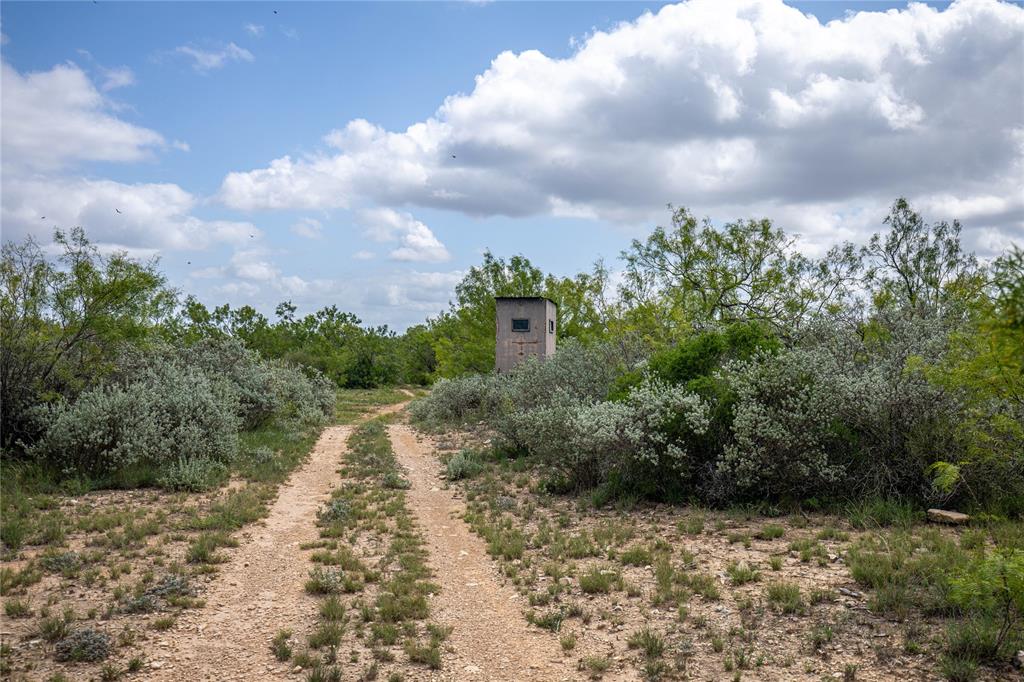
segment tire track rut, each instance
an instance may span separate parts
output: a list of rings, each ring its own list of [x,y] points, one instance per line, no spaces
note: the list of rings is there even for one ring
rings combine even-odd
[[[580,679],[580,675],[562,655],[556,637],[529,627],[522,614],[522,599],[514,589],[498,582],[494,565],[486,553],[484,543],[459,516],[465,508],[443,484],[438,474],[439,464],[433,448],[406,425],[391,425],[389,433],[397,460],[406,470],[412,486],[407,492],[407,501],[426,540],[430,553],[430,564],[441,590],[431,601],[431,620],[454,628],[448,643],[455,651],[445,654],[443,670],[425,674],[424,679],[437,680],[552,681]]]
[[[346,442],[354,426],[330,426],[321,433],[308,458],[281,487],[264,520],[241,531],[240,546],[232,551],[205,595],[206,607],[181,614],[173,630],[164,636],[156,635],[145,676],[149,680],[192,680],[197,681],[303,679],[291,674],[292,664],[278,662],[271,653],[270,641],[279,629],[289,628],[299,639],[313,627],[319,602],[305,593],[304,584],[310,570],[309,551],[299,550],[301,544],[317,540],[316,511],[341,481],[337,473],[346,449]],[[405,402],[371,412],[370,417],[403,409]]]

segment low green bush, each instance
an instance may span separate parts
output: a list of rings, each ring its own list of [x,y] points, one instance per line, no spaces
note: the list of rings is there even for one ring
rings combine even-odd
[[[479,454],[471,450],[463,449],[450,457],[446,464],[446,476],[447,480],[452,481],[471,478],[479,474],[483,469],[483,464],[479,458]]]
[[[27,452],[30,458],[54,465],[66,476],[147,478],[168,489],[196,491],[217,487],[227,479],[227,464],[237,456],[240,428],[263,428],[271,418],[301,433],[308,427],[323,424],[335,407],[335,388],[328,380],[280,361],[264,361],[235,339],[204,339],[191,347],[173,347],[164,344],[123,352],[106,382],[86,390],[73,401],[62,400],[36,409],[35,415],[45,427],[43,435]],[[274,461],[274,452],[258,448],[245,459],[257,468]]]
[[[162,467],[157,479],[160,486],[169,490],[177,490],[193,492],[199,492],[214,489],[223,484],[228,479],[228,469],[224,463],[204,458],[195,458],[191,459],[182,458]]]
[[[95,662],[104,660],[109,656],[112,650],[112,641],[109,635],[99,630],[88,628],[82,628],[72,632],[57,642],[54,648],[54,654],[57,661],[64,662]]]
[[[200,371],[181,369],[171,364],[158,362],[125,382],[105,385],[86,391],[73,402],[62,402],[40,409],[41,417],[48,425],[44,437],[29,450],[29,456],[52,462],[69,476],[85,474],[103,475],[141,463],[158,467],[182,459],[229,460],[236,454],[239,424],[233,397],[222,392]]]

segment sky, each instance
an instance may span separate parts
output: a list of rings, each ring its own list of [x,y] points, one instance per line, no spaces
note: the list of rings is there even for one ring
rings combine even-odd
[[[445,309],[455,285],[487,248],[504,257],[521,253],[547,272],[570,276],[602,258],[614,269],[629,242],[668,222],[668,203],[715,221],[769,217],[813,256],[844,240],[862,242],[877,230],[893,199],[905,195],[928,220],[961,220],[966,245],[987,259],[1024,240],[1024,6],[989,0],[940,3],[689,0],[682,2],[381,2],[85,2],[3,2],[0,6],[0,226],[5,241],[32,237],[50,245],[54,228],[81,225],[100,248],[158,260],[171,285],[209,304],[250,304],[269,315],[279,301],[292,300],[303,314],[329,304],[400,331]]]

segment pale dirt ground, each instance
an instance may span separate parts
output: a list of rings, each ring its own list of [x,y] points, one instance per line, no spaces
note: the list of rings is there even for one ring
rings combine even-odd
[[[275,661],[268,642],[280,628],[289,627],[299,639],[313,627],[319,601],[303,592],[310,564],[300,545],[318,539],[315,513],[333,489],[351,426],[326,428],[307,461],[283,487],[264,524],[252,531],[223,567],[207,595],[207,607],[181,615],[174,629],[157,640],[146,680],[247,680],[298,679],[292,664]],[[522,598],[512,587],[501,584],[483,543],[459,517],[465,508],[441,482],[436,451],[407,425],[393,425],[389,431],[396,456],[412,484],[406,498],[427,543],[434,579],[442,588],[431,600],[431,621],[454,628],[445,646],[443,670],[431,671],[417,667],[406,667],[405,680],[489,680],[555,681],[580,679],[581,675],[561,653],[556,636],[529,626],[522,615]],[[402,404],[384,409],[388,413],[402,408]],[[633,679],[608,675],[605,680]]]
[[[431,601],[431,620],[453,628],[442,671],[419,671],[406,678],[432,680],[496,680],[548,681],[577,679],[580,675],[561,653],[557,639],[552,635],[529,626],[522,615],[522,597],[512,587],[499,583],[495,566],[486,553],[485,544],[459,517],[465,508],[443,484],[438,474],[439,464],[434,447],[406,425],[392,425],[389,432],[398,462],[405,468],[412,487],[407,493],[407,501],[426,540],[435,581],[443,588]]]
[[[299,545],[317,540],[316,512],[340,479],[337,475],[352,426],[334,426],[324,430],[306,462],[283,485],[264,522],[251,531],[221,570],[206,596],[207,607],[184,613],[171,631],[159,640],[149,662],[148,680],[249,680],[302,679],[292,672],[293,664],[277,662],[269,647],[271,639],[282,628],[291,629],[299,638],[312,629],[319,601],[305,593],[304,584],[309,572],[311,550],[301,550]],[[377,410],[376,415],[394,412],[404,407],[404,402]]]
[[[751,548],[728,543],[722,532],[682,537],[674,526],[687,512],[674,509],[640,511],[625,515],[637,532],[632,544],[656,537],[693,551],[701,568],[718,578],[725,596],[721,602],[691,601],[691,614],[706,618],[708,626],[679,625],[674,609],[645,606],[646,599],[618,595],[581,597],[591,613],[612,613],[612,620],[598,615],[588,627],[574,621],[563,626],[581,637],[575,652],[563,654],[556,635],[526,623],[526,598],[500,573],[500,566],[487,555],[484,541],[462,520],[464,491],[441,480],[437,444],[403,423],[388,427],[394,451],[411,484],[405,499],[430,552],[429,564],[441,589],[430,601],[430,620],[453,629],[443,648],[443,668],[436,671],[398,661],[406,681],[493,681],[556,682],[588,679],[575,665],[582,655],[606,655],[614,664],[601,679],[611,682],[641,679],[634,653],[625,644],[629,634],[645,624],[669,635],[670,642],[692,638],[697,648],[688,668],[691,680],[732,680],[722,666],[722,654],[712,652],[704,634],[711,628],[723,633],[740,624],[735,601],[744,594],[759,600],[765,584],[776,576],[764,567],[769,555],[781,554],[786,562],[780,575],[809,588],[855,587],[839,560],[818,567],[802,563],[785,548],[790,540],[818,530],[787,527],[786,539],[773,542],[755,540]],[[245,529],[203,595],[207,606],[183,612],[171,630],[150,634],[144,671],[123,679],[165,680],[304,680],[306,672],[275,660],[268,645],[279,629],[291,629],[294,642],[303,642],[316,622],[319,600],[304,593],[311,551],[299,546],[319,539],[315,512],[342,480],[338,474],[352,426],[326,428],[308,458],[281,487],[266,519]],[[871,651],[880,644],[898,652],[901,625],[873,617],[861,599],[842,598],[815,608],[815,618],[766,613],[755,648],[776,660],[788,654],[796,660],[788,667],[773,665],[743,671],[743,679],[808,681],[840,678],[844,663],[858,663],[857,680],[936,680],[929,656],[896,655],[882,663]],[[851,623],[822,657],[803,652],[808,625],[845,611]],[[724,572],[727,562],[744,559],[762,569],[763,581],[731,589]],[[624,567],[623,576],[648,596],[654,580],[649,567]],[[572,526],[579,530],[618,515],[591,512],[593,518],[580,518],[565,501],[558,510],[572,517]],[[728,530],[754,533],[764,520],[728,520]],[[344,650],[338,657],[347,681],[366,666],[346,666]],[[538,508],[526,525],[556,510]],[[405,403],[385,407],[374,414],[398,412]],[[45,662],[30,679],[45,680]],[[826,542],[830,553],[841,554],[840,546]],[[93,678],[70,671],[69,680]]]
[[[581,509],[573,497],[540,498],[532,492],[530,476],[505,472],[496,491],[485,476],[450,484],[456,501],[476,498],[476,504],[494,502],[493,496],[510,501],[501,518],[533,537],[542,523],[569,536],[590,535],[606,524],[629,527],[632,537],[617,550],[663,541],[672,547],[672,563],[681,567],[680,557],[685,549],[695,560],[683,570],[713,575],[722,595],[717,601],[694,595],[687,601],[688,615],[682,623],[674,606],[652,606],[657,583],[651,566],[625,566],[600,556],[563,560],[561,565],[575,569],[562,582],[570,588],[555,604],[534,609],[538,615],[571,603],[582,605],[594,618],[588,623],[566,618],[559,632],[577,635],[576,647],[565,657],[576,662],[587,656],[603,656],[612,663],[601,679],[642,680],[643,655],[628,646],[628,636],[646,627],[662,635],[667,643],[663,660],[676,668],[664,679],[732,680],[735,673],[723,665],[724,658],[735,650],[747,650],[750,659],[763,661],[740,671],[742,680],[819,682],[844,679],[847,666],[856,666],[854,679],[859,682],[934,681],[943,679],[938,667],[945,626],[941,620],[913,618],[903,623],[874,613],[868,608],[869,594],[853,580],[844,560],[847,549],[859,538],[873,531],[855,531],[844,519],[820,514],[800,517],[738,517],[723,511],[671,505],[652,505],[629,510]],[[825,602],[807,605],[807,612],[798,616],[779,613],[764,598],[767,585],[778,580],[798,584],[806,601],[815,590],[831,596]],[[637,593],[581,594],[577,576],[591,567],[618,570]],[[487,449],[487,432],[448,432],[420,445],[436,457],[465,448]],[[506,568],[518,568],[520,578],[534,571],[535,584],[516,589],[525,596],[544,592],[553,580],[535,571],[548,561],[543,550],[528,545],[524,557],[534,568],[525,570],[523,561],[504,562]],[[815,539],[819,531],[830,526],[845,532],[847,538],[820,540],[828,560],[805,562],[789,546],[793,540]],[[760,580],[740,586],[732,586],[727,571],[729,564],[742,561],[760,571]],[[812,628],[824,623],[834,626],[834,639],[815,651],[808,642]],[[922,653],[911,654],[903,650],[904,632],[911,623],[921,626]],[[1022,679],[1016,671],[983,668],[978,669],[978,681]],[[683,533],[677,525],[695,515],[705,519],[704,531],[694,535]],[[754,535],[768,523],[785,527],[785,537],[774,540],[759,539]],[[963,529],[939,526],[918,527],[958,537]],[[677,666],[677,654],[685,647],[690,650],[683,673]],[[731,534],[750,535],[750,547],[728,541]],[[725,651],[716,651],[710,642],[715,632],[725,640]],[[493,561],[499,584],[514,587]],[[772,571],[768,564],[771,556],[782,558],[780,571]],[[745,619],[741,604],[745,601],[754,606]],[[518,602],[521,614],[530,609],[525,598]],[[738,635],[744,630],[753,637],[747,642]],[[588,679],[582,671],[574,679]]]
[[[325,429],[306,463],[283,486],[264,523],[244,535],[249,535],[222,568],[206,597],[207,607],[182,614],[173,629],[157,642],[149,663],[151,680],[228,680],[287,679],[292,666],[276,662],[268,643],[279,629],[287,627],[299,632],[308,629],[316,613],[317,600],[305,594],[304,583],[309,571],[308,553],[299,549],[300,544],[318,539],[315,513],[337,481],[336,474],[351,427],[336,426]]]

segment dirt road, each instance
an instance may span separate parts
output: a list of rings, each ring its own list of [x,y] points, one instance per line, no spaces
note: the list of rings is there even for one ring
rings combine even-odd
[[[415,515],[430,552],[430,564],[435,573],[433,580],[443,588],[431,602],[431,620],[453,627],[450,643],[454,651],[445,655],[443,669],[427,676],[433,680],[553,681],[578,679],[580,675],[562,655],[556,637],[528,626],[522,614],[522,601],[517,592],[509,586],[500,584],[482,539],[472,533],[466,523],[457,517],[464,508],[443,485],[438,475],[439,464],[431,444],[417,439],[417,434],[407,425],[392,425],[389,430],[397,460],[407,471],[412,487],[407,493],[408,506]]]
[[[310,565],[308,553],[299,546],[317,538],[316,512],[340,480],[337,474],[352,426],[327,427],[306,461],[282,487],[264,522],[243,534],[241,547],[233,551],[206,595],[206,608],[183,612],[173,630],[156,637],[147,662],[146,679],[197,681],[303,679],[290,663],[279,663],[268,647],[275,633],[287,627],[300,642],[315,624],[318,602],[303,591]],[[439,464],[432,446],[406,425],[392,425],[389,432],[396,456],[412,483],[406,501],[425,537],[440,593],[431,600],[431,621],[453,627],[441,670],[412,669],[406,679],[553,682],[577,679],[580,675],[560,651],[556,636],[529,627],[522,615],[521,597],[510,586],[502,585],[482,542],[457,515],[464,509],[438,477]],[[403,405],[385,407],[384,412],[398,411]]]
[[[276,661],[270,650],[270,640],[281,628],[291,629],[300,640],[313,626],[319,602],[305,593],[304,584],[310,569],[309,552],[300,550],[300,545],[317,539],[316,512],[340,480],[338,473],[352,426],[336,426],[325,428],[308,459],[282,487],[264,522],[253,526],[243,534],[241,546],[231,554],[206,595],[206,608],[183,612],[173,630],[157,637],[148,659],[147,679],[197,681],[303,679],[290,673],[293,665]],[[375,414],[399,411],[405,403],[384,407]]]

